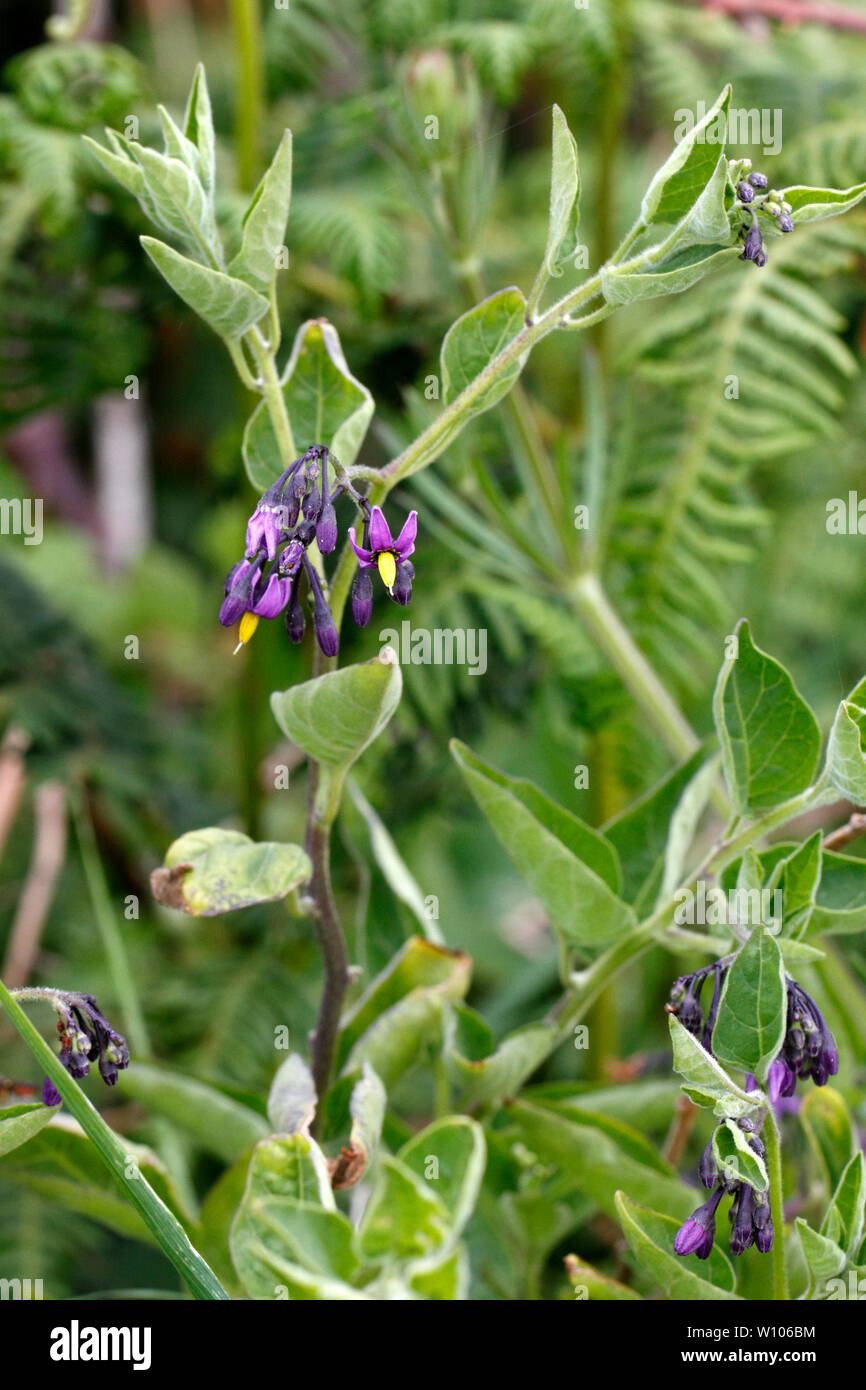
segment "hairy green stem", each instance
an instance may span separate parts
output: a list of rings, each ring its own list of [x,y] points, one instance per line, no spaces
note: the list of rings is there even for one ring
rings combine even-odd
[[[105,1122],[78,1084],[69,1074],[2,981],[0,981],[0,1004],[23,1040],[60,1094],[68,1110],[78,1122],[166,1255],[196,1298],[202,1300],[227,1300],[229,1296],[207,1264],[193,1246],[180,1223],[153,1190],[130,1157],[120,1139]]]
[[[249,192],[254,188],[259,174],[260,150],[260,136],[263,108],[263,56],[259,0],[231,0],[231,11],[238,66],[238,85],[235,122],[239,182],[242,190]]]
[[[698,738],[613,609],[595,573],[585,572],[577,578],[571,587],[569,597],[591,637],[619,675],[625,686],[672,754],[679,759],[687,758],[699,745]]]
[[[781,1141],[778,1124],[773,1109],[768,1107],[763,1133],[766,1147],[766,1156],[769,1185],[770,1207],[774,1233],[772,1252],[773,1296],[774,1301],[788,1301],[789,1296],[784,1247],[784,1222]]]

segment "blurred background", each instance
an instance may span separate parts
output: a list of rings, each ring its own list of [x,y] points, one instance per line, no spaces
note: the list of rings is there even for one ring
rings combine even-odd
[[[779,152],[734,146],[778,186],[803,182],[845,187],[866,177],[866,9],[851,7],[859,26],[777,23],[746,3],[733,16],[691,0],[591,1],[584,10],[569,0],[276,0],[144,0],[83,6],[81,32],[38,0],[0,0],[0,497],[44,499],[43,543],[0,535],[0,955],[7,984],[44,983],[92,992],[136,1049],[213,1081],[259,1106],[275,1067],[274,1026],[287,1024],[301,1049],[317,1008],[320,968],[310,928],[276,904],[202,922],[156,908],[147,881],[171,840],[200,824],[227,823],[262,839],[303,835],[304,773],[272,723],[266,695],[309,676],[310,646],[290,647],[281,624],[265,624],[240,657],[216,620],[225,572],[239,555],[254,497],[240,462],[242,428],[252,406],[221,346],[156,276],[136,241],[145,224],[136,203],[108,180],[79,138],[136,118],[142,140],[157,136],[156,101],[181,113],[196,61],[205,62],[218,125],[221,216],[235,219],[287,125],[295,136],[289,271],[279,278],[285,352],[303,320],[325,316],[337,326],[351,371],[371,389],[378,407],[360,462],[384,464],[438,408],[423,392],[450,322],[486,292],[532,282],[546,239],[551,103],[559,102],[580,145],[583,241],[594,269],[627,229],[683,114],[733,82],[735,107],[778,112]],[[594,825],[616,813],[672,765],[559,590],[556,556],[577,544],[571,517],[602,465],[610,480],[604,572],[610,598],[699,733],[711,730],[711,694],[726,635],[745,614],[759,644],[787,663],[824,723],[866,667],[862,538],[827,533],[827,503],[863,486],[866,215],[856,212],[775,243],[766,272],[738,264],[685,295],[625,310],[588,336],[546,339],[525,369],[519,401],[476,420],[438,462],[393,499],[421,513],[412,626],[487,629],[489,670],[480,679],[455,666],[407,666],[405,701],[359,777],[424,894],[437,898],[441,932],[475,959],[471,1000],[497,1036],[541,1015],[558,993],[556,953],[544,919],[469,800],[447,753],[452,733],[503,769],[530,777]],[[56,1296],[102,1288],[109,1258],[115,1283],[172,1285],[161,1257],[75,1210],[59,1178],[0,1174],[0,1275],[43,1272]],[[621,980],[592,1016],[598,1046],[555,1056],[545,1076],[605,1082],[656,1064],[667,1074],[663,1002],[673,963],[655,952]],[[351,805],[341,819],[334,871],[353,961],[375,973],[414,927],[370,857],[367,827]],[[551,535],[523,493],[527,449],[545,460],[563,509]],[[85,1082],[120,1131],[163,1143],[133,1101]],[[551,554],[548,572],[526,563],[491,502],[489,479],[508,497],[511,521]],[[367,631],[344,630],[342,661],[371,657],[395,614],[382,600]],[[0,1077],[39,1085],[25,1049],[0,1024]],[[125,989],[110,970],[110,942],[119,922],[132,967]],[[219,1170],[205,1154],[187,1152],[188,1172],[200,1192]],[[426,1115],[430,1095],[409,1079],[402,1109]],[[850,981],[866,980],[866,955],[846,943]],[[737,414],[723,387],[731,378],[754,388]],[[421,136],[428,113],[444,112],[437,142]],[[290,790],[274,790],[273,767],[290,766]],[[591,768],[589,789],[575,788],[578,766]]]

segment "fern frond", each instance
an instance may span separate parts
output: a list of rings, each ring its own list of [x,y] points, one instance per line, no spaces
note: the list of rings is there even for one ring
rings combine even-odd
[[[866,248],[866,221],[855,217],[845,225],[814,223],[798,228],[795,237],[773,240],[767,265],[752,275],[740,264],[655,313],[634,337],[622,361],[637,378],[635,387],[646,424],[627,469],[628,481],[619,514],[615,548],[631,574],[623,594],[639,637],[671,675],[695,689],[702,673],[684,669],[681,658],[690,648],[715,661],[720,639],[732,617],[727,597],[732,569],[751,563],[772,516],[755,502],[749,475],[767,461],[791,459],[838,435],[837,415],[858,365],[842,337],[846,320],[812,287],[814,282],[850,268],[858,249]]]

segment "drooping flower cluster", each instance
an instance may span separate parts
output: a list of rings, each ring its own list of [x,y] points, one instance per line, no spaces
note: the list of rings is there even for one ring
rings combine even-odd
[[[711,1196],[680,1227],[674,1240],[674,1252],[680,1255],[696,1254],[700,1259],[707,1259],[714,1244],[716,1213],[722,1198],[727,1195],[734,1197],[729,1212],[731,1227],[729,1242],[731,1253],[738,1257],[754,1244],[761,1253],[767,1253],[772,1248],[774,1232],[768,1196],[720,1169],[716,1161],[711,1140],[703,1154],[699,1170],[702,1185],[711,1191]],[[754,1130],[754,1122],[746,1117],[738,1121],[740,1128],[751,1135],[748,1143],[759,1158],[765,1158],[765,1146]]]
[[[321,555],[332,553],[338,542],[338,527],[334,503],[343,493],[353,500],[363,516],[363,546],[356,545],[354,528],[349,528],[350,541],[362,564],[351,596],[353,616],[358,626],[366,626],[372,614],[372,586],[366,568],[377,568],[394,601],[408,604],[415,570],[409,561],[417,531],[417,513],[412,511],[396,540],[392,540],[390,529],[379,506],[371,509],[366,498],[355,491],[345,471],[324,445],[313,445],[287,468],[260,499],[247,525],[245,555],[228,574],[218,621],[226,627],[239,623],[237,651],[251,639],[261,618],[273,619],[284,613],[289,640],[299,644],[306,628],[301,592],[302,576],[306,575],[308,603],[312,605],[314,633],[325,656],[335,656],[338,648],[337,630],[317,568],[306,555],[314,539]],[[329,485],[329,462],[337,479],[332,489]]]
[[[794,229],[791,206],[777,189],[768,189],[768,178],[762,173],[755,171],[750,173],[736,185],[737,206],[751,214],[751,225],[742,224],[740,235],[744,242],[741,260],[752,260],[758,267],[763,267],[768,259],[764,249],[758,214],[763,213],[774,219],[780,233],[791,233]]]
[[[96,1061],[101,1077],[108,1086],[116,1084],[119,1070],[125,1069],[129,1062],[129,1052],[125,1039],[112,1028],[100,1010],[93,996],[74,992],[52,991],[54,1002],[58,1015],[57,1027],[61,1046],[59,1060],[72,1077],[79,1079],[88,1074],[91,1062]],[[61,1096],[50,1079],[46,1077],[42,1089],[43,1104],[55,1106],[61,1103]]]
[[[786,1029],[782,1047],[768,1070],[767,1089],[771,1103],[794,1094],[797,1079],[809,1077],[819,1086],[825,1085],[830,1077],[838,1072],[839,1058],[835,1040],[816,1003],[796,981],[786,975],[787,1002]],[[676,980],[672,987],[666,1011],[676,1015],[687,1030],[700,1039],[703,1046],[711,1052],[711,1043],[725,976],[735,956],[731,955]],[[704,984],[711,975],[714,981],[710,1007],[705,1020],[701,1000]]]
[[[702,1184],[712,1192],[710,1198],[689,1217],[674,1237],[674,1251],[680,1255],[694,1254],[706,1260],[714,1243],[716,1211],[723,1196],[732,1194],[730,1251],[737,1256],[754,1244],[763,1254],[772,1249],[773,1227],[768,1198],[747,1183],[718,1168],[711,1140],[701,1159],[699,1173]],[[781,1049],[770,1065],[767,1076],[767,1091],[771,1104],[794,1094],[798,1077],[809,1077],[821,1087],[838,1071],[839,1058],[835,1040],[815,1002],[795,980],[786,976],[787,1003],[786,1028]],[[675,981],[665,1010],[676,1015],[685,1028],[710,1052],[724,980],[734,958],[732,954]],[[748,1144],[761,1159],[765,1156],[764,1146],[751,1119],[744,1117],[736,1121],[741,1129],[751,1135]],[[708,978],[713,979],[710,1007],[705,1018],[701,997]],[[757,1090],[756,1079],[749,1075],[745,1090]]]

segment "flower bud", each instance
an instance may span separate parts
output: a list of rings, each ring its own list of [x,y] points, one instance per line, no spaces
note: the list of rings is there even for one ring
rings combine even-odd
[[[763,190],[768,187],[768,179],[763,173],[757,172],[753,172],[748,175],[748,181],[754,189]]]
[[[373,588],[372,579],[368,570],[359,569],[354,580],[352,591],[352,612],[355,623],[360,627],[366,627],[371,620],[373,609]]]
[[[754,190],[748,182],[742,181],[737,186],[737,193],[739,198],[742,203],[748,204],[752,202],[755,195]]]

